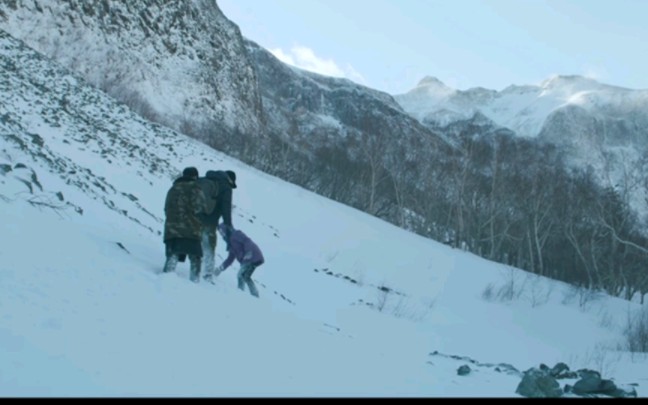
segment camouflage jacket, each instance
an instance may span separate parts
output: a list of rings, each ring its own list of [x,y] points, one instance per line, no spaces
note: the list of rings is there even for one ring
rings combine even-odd
[[[203,192],[197,182],[193,179],[182,177],[175,181],[173,185],[167,194],[165,204],[165,210],[166,218],[164,232],[164,242],[176,238],[186,238],[200,240],[202,228],[202,223],[198,215],[204,213],[205,203]]]

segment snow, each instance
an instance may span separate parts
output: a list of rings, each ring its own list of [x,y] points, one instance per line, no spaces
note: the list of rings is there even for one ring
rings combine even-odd
[[[188,263],[180,264],[177,274],[159,275],[164,259],[161,238],[70,186],[63,190],[67,199],[84,205],[82,217],[70,210],[31,206],[26,201],[26,187],[10,172],[1,178],[0,221],[7,236],[0,246],[0,359],[0,396],[280,396],[514,396],[520,376],[504,374],[485,366],[462,378],[455,371],[466,362],[430,353],[467,356],[481,363],[508,363],[522,371],[542,363],[568,362],[571,367],[607,367],[605,373],[623,383],[637,382],[639,395],[645,395],[647,359],[616,350],[626,313],[637,305],[603,296],[581,309],[566,285],[502,266],[418,236],[260,172],[194,142],[178,143],[181,155],[195,157],[181,164],[196,164],[202,172],[215,166],[236,170],[238,187],[235,191],[234,223],[259,243],[268,261],[253,274],[262,295],[258,300],[235,288],[235,270],[226,271],[214,285],[188,282]],[[142,177],[124,165],[116,174],[105,174],[133,192],[150,212],[160,216],[169,178],[150,175]],[[484,292],[490,284],[499,287],[514,279],[525,284],[521,298],[508,302],[484,300]],[[46,191],[65,187],[57,177],[34,164],[33,168]],[[387,301],[381,312],[362,303],[379,303],[386,295]],[[383,295],[378,286],[388,286],[394,293]],[[225,257],[222,243],[217,250],[220,261]],[[143,182],[153,182],[153,187],[134,187]],[[42,127],[41,134],[48,139],[55,139]],[[359,281],[356,285],[342,276]]]
[[[191,14],[192,21],[163,2],[149,2],[144,8],[131,3],[110,2],[112,16],[102,15],[103,10],[89,16],[81,10],[83,2],[48,2],[46,6],[29,0],[14,6],[0,4],[0,28],[63,65],[78,72],[90,83],[111,93],[163,118],[165,123],[177,129],[183,121],[193,119],[198,122],[218,117],[233,128],[238,127],[255,133],[259,132],[257,118],[250,107],[256,91],[243,81],[253,79],[243,55],[239,28],[224,17],[214,2],[186,5],[186,12]],[[210,64],[222,54],[228,54],[216,70]],[[225,43],[223,47],[215,46],[214,37]],[[155,34],[155,30],[164,30],[164,37]],[[206,98],[211,100],[218,99],[219,103],[205,102]]]
[[[605,107],[611,104],[621,104],[630,97],[638,102],[645,99],[645,92],[631,90],[599,83],[594,80],[578,76],[555,76],[544,81],[539,86],[511,86],[499,92],[482,89],[471,89],[463,91],[452,89],[435,78],[424,78],[416,88],[407,93],[395,97],[404,110],[421,120],[438,111],[447,110],[456,113],[458,117],[469,118],[475,111],[479,111],[499,125],[510,129],[525,137],[536,137],[542,129],[545,122],[551,113],[565,106],[573,104],[586,107],[597,114],[606,114]]]
[[[97,93],[22,49],[5,36],[0,36],[0,61],[21,60],[0,82],[0,222],[3,236],[0,245],[0,396],[5,397],[260,397],[513,397],[521,375],[496,371],[494,365],[507,362],[519,371],[564,360],[573,369],[591,367],[622,384],[636,383],[637,394],[647,396],[648,357],[623,351],[623,331],[628,316],[641,308],[637,304],[606,296],[585,296],[569,286],[488,261],[419,236],[261,172],[175,132],[147,123],[104,95]],[[259,244],[267,261],[253,275],[261,294],[260,300],[236,288],[236,266],[220,276],[214,285],[188,281],[189,263],[181,263],[175,274],[159,274],[165,260],[162,239],[164,198],[175,174],[192,164],[200,170],[233,170],[238,174],[232,222]],[[520,295],[507,299],[497,299],[512,284]],[[457,369],[468,363],[474,371],[467,376],[457,376]],[[218,243],[217,261],[225,258],[223,243]],[[55,109],[66,98],[66,110]],[[36,134],[44,142],[32,142]]]

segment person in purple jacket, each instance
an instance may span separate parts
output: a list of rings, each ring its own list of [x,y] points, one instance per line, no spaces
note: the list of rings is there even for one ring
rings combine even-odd
[[[219,232],[229,247],[229,252],[228,256],[225,260],[215,271],[215,275],[219,275],[231,265],[235,258],[240,264],[240,268],[238,274],[238,288],[244,291],[244,285],[247,284],[250,294],[256,297],[260,297],[255,284],[251,278],[253,271],[264,263],[264,257],[259,247],[242,231],[232,228],[228,229],[226,224],[222,223],[218,227]],[[226,240],[226,235],[229,230],[229,240]]]

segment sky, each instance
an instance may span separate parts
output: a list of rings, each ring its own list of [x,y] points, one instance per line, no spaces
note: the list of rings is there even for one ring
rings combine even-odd
[[[648,89],[648,25],[644,22],[648,11],[648,2],[641,0],[401,0],[306,0],[218,0],[218,5],[226,16],[239,26],[244,36],[272,52],[284,62],[322,74],[350,79],[360,84],[395,95],[409,92],[425,76],[436,77],[449,86],[462,91],[476,86],[500,91],[510,85],[534,85],[556,75],[582,75],[608,84],[635,89]]]
[[[634,385],[639,396],[648,396],[648,357],[625,351],[623,332],[629,318],[641,310],[638,304],[580,290],[472,255],[417,235],[259,171],[187,137],[148,123],[111,99],[50,67],[48,61],[25,57],[15,43],[3,41],[0,53],[8,59],[23,55],[0,83],[2,106],[9,119],[0,121],[0,144],[0,222],[4,236],[0,245],[0,397],[515,397],[521,372],[543,364],[567,363],[571,369],[593,368],[622,386]],[[232,223],[251,237],[262,249],[267,262],[252,275],[260,291],[260,299],[236,288],[236,264],[211,283],[188,281],[189,262],[181,263],[175,273],[160,274],[165,259],[162,238],[164,197],[173,179],[185,166],[196,166],[202,174],[209,169],[233,169],[237,174]],[[518,370],[510,373],[495,370],[502,362]],[[471,374],[458,377],[458,367],[469,364]],[[222,242],[217,247],[218,262],[225,257]],[[67,101],[65,110],[59,109],[64,95]]]

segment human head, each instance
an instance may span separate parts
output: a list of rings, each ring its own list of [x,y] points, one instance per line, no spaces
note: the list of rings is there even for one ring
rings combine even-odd
[[[186,167],[183,171],[183,177],[193,178],[197,178],[199,177],[199,173],[197,169],[194,167]]]
[[[231,183],[233,189],[237,188],[236,181],[236,175],[234,171],[229,170],[225,172],[227,175]]]

